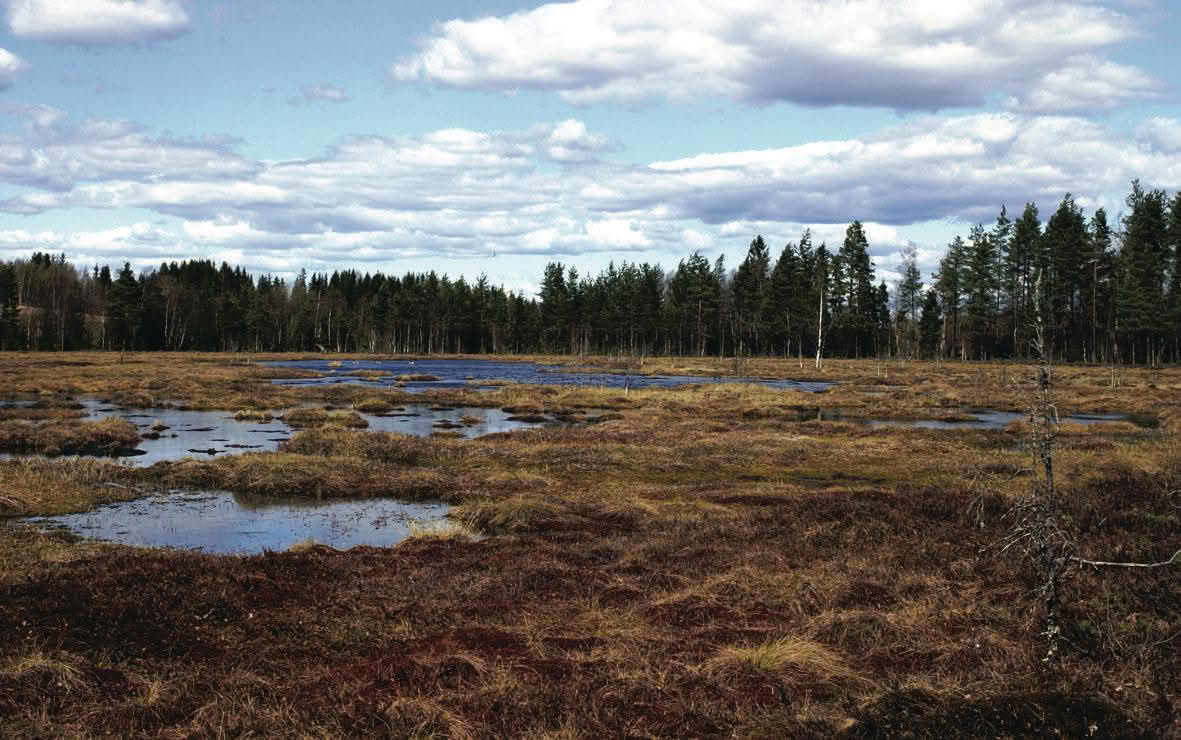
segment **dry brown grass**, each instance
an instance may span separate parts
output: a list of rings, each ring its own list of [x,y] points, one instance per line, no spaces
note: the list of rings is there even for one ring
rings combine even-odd
[[[104,419],[96,422],[71,420],[67,421],[53,420],[38,424],[20,421],[0,422],[0,451],[51,455],[72,454],[104,454],[134,448],[141,440],[134,424],[120,419]]]
[[[289,425],[296,428],[316,427],[328,425],[349,428],[368,428],[368,422],[355,411],[350,410],[328,411],[323,409],[309,408],[302,408],[290,411],[280,418]]]
[[[383,414],[393,412],[397,407],[391,401],[381,398],[366,398],[353,404],[353,408],[360,412],[370,414]]]
[[[554,415],[571,409],[612,408],[618,414],[601,424],[537,429],[459,442],[318,426],[299,433],[279,452],[155,466],[123,473],[139,486],[194,486],[277,495],[436,498],[456,504],[445,530],[421,532],[396,548],[338,552],[317,545],[247,559],[102,547],[0,528],[0,624],[25,626],[0,633],[0,667],[34,652],[78,671],[70,691],[57,691],[54,669],[0,674],[0,734],[30,737],[109,733],[116,736],[248,735],[551,737],[854,737],[1057,736],[1166,737],[1177,734],[1176,628],[1181,622],[1181,582],[1167,572],[1079,573],[1064,595],[1067,658],[1051,671],[1043,663],[1032,578],[1017,563],[987,554],[1006,527],[1002,514],[1028,482],[1021,429],[949,432],[800,419],[799,408],[849,406],[868,416],[954,416],[962,404],[1016,405],[1023,390],[1001,383],[998,366],[889,365],[889,381],[906,385],[872,397],[874,365],[834,361],[828,370],[844,384],[818,396],[737,384],[660,392],[508,386],[487,395],[432,390],[430,402],[529,407]],[[1157,561],[1176,550],[1181,450],[1166,426],[1161,432],[1116,424],[1065,428],[1056,462],[1070,521],[1090,557]],[[1169,420],[1178,404],[1170,375],[1125,374],[1135,390],[1102,388],[1100,368],[1057,369],[1070,410],[1151,411]],[[104,475],[42,461],[41,483],[80,493]],[[330,387],[324,402],[353,405],[373,395],[372,389]],[[793,363],[752,363],[756,373],[791,372]]]
[[[103,503],[132,499],[143,495],[133,487],[133,474],[126,468],[104,460],[81,458],[57,461],[34,459],[20,460],[0,460],[0,517],[31,514],[48,515],[85,511]]]
[[[238,410],[234,414],[234,419],[241,421],[255,421],[265,423],[271,421],[273,417],[269,411],[243,408]]]

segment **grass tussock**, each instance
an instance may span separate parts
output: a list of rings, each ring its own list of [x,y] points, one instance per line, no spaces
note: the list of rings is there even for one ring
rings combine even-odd
[[[396,380],[403,383],[412,382],[432,382],[440,380],[437,376],[426,374],[401,374],[396,376]]]
[[[139,443],[140,437],[134,424],[120,419],[105,419],[98,421],[50,421],[38,424],[26,422],[0,422],[0,451],[23,453],[35,453],[53,456],[67,454],[110,454],[133,448]]]
[[[52,515],[85,511],[101,504],[135,498],[143,495],[136,489],[133,472],[124,467],[105,460],[90,458],[74,458],[66,460],[33,459],[0,460],[0,516]]]
[[[386,370],[368,369],[363,369],[351,372],[350,375],[364,379],[375,380],[391,376],[394,374],[390,371]]]
[[[353,408],[357,411],[368,414],[384,414],[393,412],[398,407],[387,399],[379,398],[367,398],[353,403]]]
[[[86,417],[86,411],[70,408],[34,406],[32,407],[0,407],[0,422],[9,421],[26,421],[30,422],[47,421],[61,421]]]
[[[248,408],[240,408],[234,414],[234,419],[240,421],[254,421],[262,423],[266,423],[271,421],[273,417],[271,412],[265,410]]]
[[[452,448],[441,442],[414,436],[390,432],[359,432],[331,427],[303,430],[282,445],[285,452],[303,455],[312,455],[328,458],[348,457],[401,466],[418,466],[442,460]]]
[[[569,513],[568,509],[560,504],[523,496],[512,496],[504,499],[485,499],[466,502],[452,509],[452,518],[475,530],[492,533],[521,533],[542,531],[548,527],[554,526]]]
[[[856,673],[845,664],[843,659],[831,649],[813,641],[796,637],[785,637],[748,647],[736,646],[726,647],[708,663],[709,668],[720,669],[736,665],[746,665],[761,671],[773,673],[793,672],[810,674],[820,680],[828,682],[852,678]]]
[[[305,428],[331,425],[348,428],[368,428],[368,421],[355,411],[349,410],[328,411],[323,409],[311,408],[303,408],[290,411],[279,419],[296,428]]]
[[[475,540],[478,534],[460,522],[449,520],[425,522],[412,521],[408,523],[409,537],[417,539],[438,540]]]
[[[437,499],[454,499],[455,491],[451,484],[456,480],[429,468],[411,468],[381,464],[359,458],[334,458],[288,453],[270,453],[229,456],[208,461],[189,460],[162,467],[150,473],[154,480],[171,487],[207,488],[237,491],[264,496],[306,498],[359,498],[386,497],[410,500]]]

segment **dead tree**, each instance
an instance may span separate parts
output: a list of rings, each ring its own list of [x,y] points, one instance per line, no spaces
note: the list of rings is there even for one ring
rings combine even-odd
[[[1039,301],[1035,298],[1031,346],[1037,366],[1034,393],[1030,401],[1030,447],[1033,458],[1033,477],[1028,491],[1005,515],[1013,523],[998,545],[1001,553],[1015,551],[1023,553],[1035,572],[1038,584],[1035,591],[1044,609],[1044,635],[1048,646],[1043,661],[1051,662],[1059,652],[1061,629],[1058,619],[1064,585],[1075,567],[1159,568],[1181,563],[1181,548],[1168,560],[1152,563],[1103,561],[1081,557],[1076,537],[1066,528],[1064,514],[1054,478],[1054,444],[1059,428],[1059,418],[1052,392],[1051,354],[1048,350]],[[1034,296],[1040,296],[1040,276],[1035,279]]]

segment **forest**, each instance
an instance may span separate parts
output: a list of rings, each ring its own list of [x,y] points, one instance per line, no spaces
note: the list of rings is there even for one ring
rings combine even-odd
[[[762,236],[754,237],[742,262],[733,268],[695,252],[668,271],[657,264],[613,263],[593,277],[556,261],[545,268],[535,297],[492,286],[483,274],[472,280],[429,272],[398,275],[347,270],[299,275],[291,281],[201,259],[167,263],[137,275],[129,266],[77,266],[62,255],[41,254],[0,264],[0,347],[6,350],[320,351],[324,352],[649,354],[711,356],[812,356],[820,343],[825,356],[983,359],[1021,357],[1028,353],[1030,328],[1039,316],[1053,357],[1065,361],[1154,364],[1181,360],[1181,197],[1133,182],[1123,213],[1112,222],[1102,207],[1088,215],[1068,193],[1044,223],[1034,202],[1013,219],[1004,207],[991,225],[978,224],[951,241],[935,273],[923,279],[913,246],[904,251],[902,278],[891,288],[878,278],[863,224],[853,221],[840,245],[815,244],[809,231],[774,255]]]

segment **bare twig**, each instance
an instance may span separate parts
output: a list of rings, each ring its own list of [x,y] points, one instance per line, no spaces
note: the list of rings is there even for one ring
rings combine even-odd
[[[1137,568],[1153,568],[1164,567],[1176,564],[1181,565],[1181,549],[1175,552],[1171,558],[1165,561],[1154,563],[1122,562],[1098,561],[1075,557],[1074,560],[1081,564],[1096,567],[1114,567]]]

